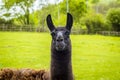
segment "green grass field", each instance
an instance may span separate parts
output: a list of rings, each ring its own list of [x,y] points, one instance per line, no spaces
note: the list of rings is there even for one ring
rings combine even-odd
[[[120,80],[120,37],[101,36],[99,35],[71,35],[72,45],[72,59],[73,71],[75,76],[75,80]],[[48,69],[49,71],[50,61],[50,50],[51,36],[47,33],[40,33],[20,32],[0,32],[0,68],[24,68],[43,69]]]

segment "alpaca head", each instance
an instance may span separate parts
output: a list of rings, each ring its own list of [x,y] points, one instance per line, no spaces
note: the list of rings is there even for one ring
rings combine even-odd
[[[58,27],[56,28],[53,23],[52,20],[51,15],[48,15],[46,21],[47,19],[47,24],[49,29],[51,32],[52,39],[54,47],[54,49],[58,50],[56,51],[61,51],[66,50],[70,42],[69,37],[71,30],[73,22],[73,19],[71,14],[69,13],[67,13],[67,19],[66,26],[64,27]]]

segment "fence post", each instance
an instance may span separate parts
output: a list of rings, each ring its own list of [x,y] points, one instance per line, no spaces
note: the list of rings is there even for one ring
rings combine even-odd
[[[4,32],[4,23],[2,27],[3,29]]]

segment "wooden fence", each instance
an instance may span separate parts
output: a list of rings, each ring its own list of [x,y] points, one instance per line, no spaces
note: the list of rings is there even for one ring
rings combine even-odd
[[[120,36],[120,32],[112,31],[98,31],[97,34],[99,34],[107,36]]]
[[[20,26],[9,25],[7,24],[8,25],[3,24],[1,25],[0,26],[0,31],[19,31],[23,32],[21,31],[30,32],[48,32],[49,31],[47,27],[38,27],[30,25]],[[120,36],[120,32],[112,31],[97,31],[96,34],[98,34],[108,36]],[[77,29],[73,28],[72,30],[72,34],[88,34],[88,31],[85,29]]]
[[[39,27],[31,25],[18,26],[10,25],[6,25],[2,24],[4,25],[0,25],[0,31],[19,31],[23,32],[21,31],[30,32],[45,32],[49,30],[44,27]]]
[[[21,31],[30,32],[48,32],[48,30],[49,32],[48,27],[44,26],[45,27],[40,27],[29,25],[20,26],[10,25],[6,24],[8,25],[3,24],[1,25],[0,26],[0,31],[19,31],[23,32]],[[87,34],[87,30],[83,29],[74,29],[76,28],[72,29],[72,34]]]

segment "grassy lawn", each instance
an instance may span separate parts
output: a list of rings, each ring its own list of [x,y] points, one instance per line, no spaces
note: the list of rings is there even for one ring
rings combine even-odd
[[[120,37],[101,36],[99,35],[71,35],[72,45],[72,59],[73,69],[75,77],[75,80],[120,80]],[[50,63],[50,50],[51,36],[47,33],[38,33],[20,32],[0,32],[0,68],[24,68],[43,69],[49,69]]]

